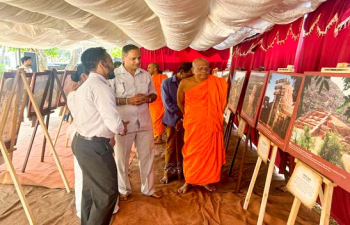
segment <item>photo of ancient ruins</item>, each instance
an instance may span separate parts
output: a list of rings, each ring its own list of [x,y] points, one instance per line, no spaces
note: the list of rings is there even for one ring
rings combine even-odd
[[[251,126],[255,127],[258,114],[258,108],[259,110],[261,104],[262,96],[265,90],[265,82],[268,75],[268,72],[262,72],[252,71],[250,75],[243,103],[242,112],[242,116],[250,125]]]
[[[265,94],[262,105],[259,121],[261,123],[269,130],[283,140],[285,139],[292,116],[302,81],[302,77],[300,76],[283,74],[279,73],[271,73],[267,86]]]
[[[302,148],[309,151],[336,166],[350,173],[350,75],[340,75],[328,74],[323,76],[317,75],[306,75],[305,82],[300,99],[297,112],[293,126],[291,141]]]
[[[236,113],[237,108],[239,100],[241,95],[242,89],[244,82],[246,74],[246,71],[235,71],[235,73],[231,83],[231,86],[228,101],[228,108],[234,113]]]

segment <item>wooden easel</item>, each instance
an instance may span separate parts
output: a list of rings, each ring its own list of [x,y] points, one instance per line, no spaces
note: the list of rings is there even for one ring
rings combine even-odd
[[[264,190],[260,208],[258,220],[257,224],[260,225],[263,223],[263,220],[265,212],[267,201],[268,196],[272,178],[278,147],[278,146],[271,142],[270,142],[273,147],[267,174]],[[264,160],[259,156],[254,170],[253,176],[248,189],[244,204],[243,209],[247,210],[252,192],[257,178],[258,173],[260,169],[261,162]],[[270,146],[267,147],[270,148]]]
[[[246,151],[248,147],[248,143],[250,138],[251,126],[245,122],[243,118],[240,118],[240,122],[238,130],[242,129],[243,131],[242,130],[241,134],[238,134],[239,138],[235,149],[234,156],[231,163],[229,173],[228,175],[230,176],[232,172],[233,166],[237,155],[238,149],[240,145],[240,142],[243,136],[246,126],[248,126],[247,131],[247,133],[245,141],[244,148],[242,153],[242,157],[239,172],[238,179],[236,187],[236,193],[238,193],[240,189],[240,187],[243,171],[244,162]]]
[[[328,225],[329,223],[330,216],[330,212],[332,201],[334,187],[337,185],[322,175],[318,173],[314,171],[314,173],[317,173],[318,175],[322,177],[322,182],[320,186],[319,187],[319,198],[321,202],[322,208],[320,221],[320,225]],[[300,207],[301,201],[295,196],[291,210],[290,214],[288,218],[287,225],[294,225]],[[305,166],[308,167],[310,170],[314,170],[297,159],[294,159],[296,163],[301,163]],[[322,183],[326,184],[325,185],[325,189],[323,193],[322,187]]]
[[[227,152],[230,140],[230,138],[234,124],[235,113],[234,115],[234,113],[230,111],[230,115],[229,118],[224,134],[224,142],[225,152]]]
[[[37,105],[33,94],[26,79],[25,73],[24,73],[23,69],[17,71],[17,73],[14,80],[14,84],[13,91],[14,89],[17,85],[19,78],[20,80],[19,75],[21,78],[21,82],[23,83],[25,90],[28,95],[35,112],[37,116],[41,126],[43,129],[44,134],[49,143],[51,150],[53,153],[54,160],[56,165],[57,165],[59,172],[64,183],[66,189],[68,193],[70,192],[70,188],[63,170],[56,152],[54,148],[53,144],[47,129],[46,128],[44,121],[38,106]],[[4,113],[2,121],[0,125],[1,131],[2,132],[3,127],[7,117],[9,109],[9,106],[5,106],[7,111],[2,112]],[[13,92],[10,97],[12,98],[13,96]],[[9,104],[11,103],[6,103]]]
[[[9,155],[8,149],[7,148],[2,138],[2,135],[3,131],[9,112],[16,86],[21,87],[24,81],[26,82],[25,74],[23,69],[19,70],[18,70],[12,84],[10,94],[9,92],[9,97],[1,116],[0,129],[0,149],[6,165],[14,184],[16,190],[18,194],[26,215],[29,222],[29,224],[33,225],[34,223],[33,215],[29,207],[29,205],[24,193],[23,189],[20,183]],[[20,80],[20,75],[22,78],[22,80]],[[13,136],[10,138],[14,138]]]
[[[64,99],[66,102],[66,97],[58,77],[56,69],[52,69],[50,75],[50,77],[47,83],[40,106],[42,109],[45,102],[47,94],[49,94],[48,106],[47,110],[42,114],[46,116],[46,129],[48,130],[49,126],[50,114],[52,113],[51,109],[52,99],[54,87],[54,83],[56,80],[58,88],[61,92]],[[32,134],[31,140],[29,145],[24,163],[22,169],[22,173],[24,173],[27,165],[34,141],[39,124],[39,120],[37,120],[35,124],[35,127]],[[47,137],[44,137],[43,141],[41,157],[41,162],[45,161],[44,160]]]

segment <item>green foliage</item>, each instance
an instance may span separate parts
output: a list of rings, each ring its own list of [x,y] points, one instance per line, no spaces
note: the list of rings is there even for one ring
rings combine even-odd
[[[299,145],[298,141],[297,137],[298,139],[298,133],[296,128],[294,126],[293,128],[291,140],[292,142],[298,145]]]
[[[301,135],[300,142],[298,144],[302,147],[310,151],[311,151],[311,149],[315,147],[315,141],[310,132],[310,130],[309,126],[305,126],[303,130],[304,130],[303,134]]]
[[[20,48],[11,47],[7,47],[7,52],[18,52],[19,48],[21,50],[21,52],[27,52],[32,50],[29,48]]]
[[[59,49],[55,47],[56,48],[52,48],[43,50],[46,56],[53,58],[55,58],[59,56],[60,54],[60,53]]]
[[[350,87],[350,78],[343,78],[344,87],[344,91],[348,90]]]
[[[335,165],[343,169],[345,168],[341,159],[343,150],[341,145],[339,141],[339,137],[338,134],[331,132],[326,132],[325,135],[324,140],[318,152],[318,155],[322,158]]]
[[[2,63],[0,63],[0,79],[1,79],[3,74],[5,71],[5,65]]]
[[[117,57],[121,58],[122,56],[122,49],[118,47],[114,47],[116,48],[112,49],[111,54],[112,59],[113,57]]]

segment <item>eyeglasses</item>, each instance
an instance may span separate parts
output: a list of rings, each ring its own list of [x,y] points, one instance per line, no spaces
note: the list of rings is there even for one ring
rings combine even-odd
[[[210,70],[210,68],[208,67],[199,67],[197,68],[195,67],[196,70],[201,71],[206,71],[206,72]]]

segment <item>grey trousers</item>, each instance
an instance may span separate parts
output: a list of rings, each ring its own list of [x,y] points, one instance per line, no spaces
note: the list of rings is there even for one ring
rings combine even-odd
[[[108,142],[103,142],[89,141],[75,136],[72,143],[72,148],[74,155],[75,155],[82,170],[83,178],[83,185],[81,207],[81,225],[108,225],[112,216],[113,210],[118,197],[118,177],[117,170],[113,155],[113,149]]]

